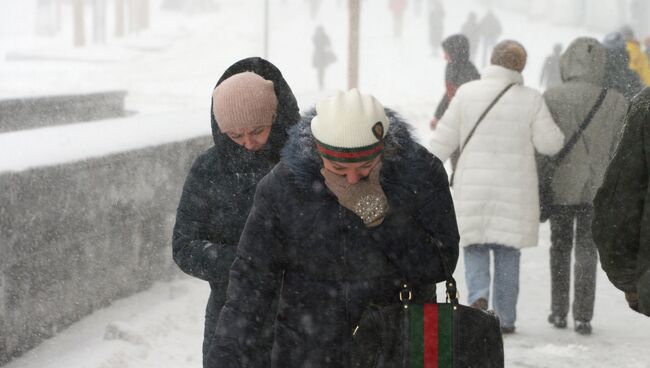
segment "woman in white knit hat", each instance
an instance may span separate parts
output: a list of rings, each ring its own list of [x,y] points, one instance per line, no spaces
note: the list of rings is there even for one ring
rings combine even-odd
[[[446,174],[441,162],[413,140],[405,123],[371,96],[352,91],[339,93],[319,103],[314,112],[292,129],[280,162],[258,185],[253,207],[243,232],[231,270],[226,304],[222,310],[208,359],[211,367],[259,367],[259,332],[266,318],[274,317],[274,342],[272,367],[347,367],[351,365],[350,345],[353,331],[368,303],[395,302],[403,279],[411,283],[416,300],[432,299],[434,283],[445,279],[441,261],[444,257],[453,272],[458,255],[459,237]],[[269,307],[276,298],[279,302],[277,315],[269,316]]]

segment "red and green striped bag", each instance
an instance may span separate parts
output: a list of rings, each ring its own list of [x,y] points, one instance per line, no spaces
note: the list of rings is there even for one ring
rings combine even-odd
[[[458,304],[455,290],[455,281],[451,277],[447,282],[449,303],[416,303],[411,300],[411,291],[407,288],[400,293],[400,302],[387,305],[371,305],[363,314],[359,325],[353,335],[352,366],[356,368],[398,367],[403,368],[496,368],[503,367],[503,348],[501,332],[498,318],[492,313]]]

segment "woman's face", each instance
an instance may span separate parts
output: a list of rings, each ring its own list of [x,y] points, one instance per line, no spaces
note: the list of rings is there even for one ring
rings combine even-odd
[[[381,160],[381,155],[372,160],[352,163],[346,163],[329,160],[325,158],[322,158],[324,168],[333,173],[340,176],[344,176],[349,184],[355,184],[369,175],[372,170]]]
[[[250,151],[257,151],[262,149],[266,144],[271,131],[272,126],[261,126],[263,127],[235,129],[224,133],[232,140],[239,145],[244,147]]]

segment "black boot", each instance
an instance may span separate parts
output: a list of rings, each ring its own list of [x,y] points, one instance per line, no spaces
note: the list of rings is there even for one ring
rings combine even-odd
[[[561,316],[551,313],[548,318],[548,322],[552,324],[553,324],[554,327],[559,329],[563,329],[567,327],[567,322],[566,317]]]
[[[592,332],[592,327],[588,321],[580,321],[576,320],[575,322],[574,320],[574,329],[578,334],[585,335],[590,335]]]
[[[488,307],[488,301],[484,298],[480,298],[475,301],[475,302],[471,304],[471,307],[482,310],[487,311]]]

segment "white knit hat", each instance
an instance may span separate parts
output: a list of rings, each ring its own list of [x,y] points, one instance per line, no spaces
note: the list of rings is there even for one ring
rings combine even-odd
[[[389,126],[389,121],[385,113],[384,107],[371,95],[361,94],[356,88],[346,92],[339,91],[334,95],[318,103],[316,107],[317,114],[311,121],[312,134],[316,141],[318,151],[321,156],[330,160],[342,162],[359,162],[372,160],[383,152],[384,142]]]

